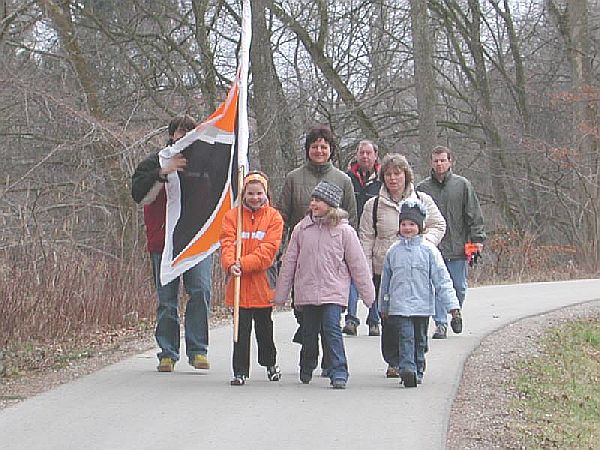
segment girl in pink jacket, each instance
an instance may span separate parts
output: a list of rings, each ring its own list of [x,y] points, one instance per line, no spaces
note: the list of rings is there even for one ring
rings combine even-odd
[[[317,364],[319,354],[318,337],[320,330],[324,341],[324,350],[330,358],[329,376],[334,389],[344,389],[348,378],[348,369],[340,323],[341,314],[346,309],[351,278],[353,280],[365,305],[369,307],[375,301],[375,293],[369,268],[356,233],[347,220],[347,213],[339,207],[343,193],[339,186],[322,180],[313,191],[308,214],[294,227],[277,282],[274,304],[286,303],[293,284],[295,295],[295,308],[302,308],[304,316],[302,349],[300,355],[300,381],[307,385]]]

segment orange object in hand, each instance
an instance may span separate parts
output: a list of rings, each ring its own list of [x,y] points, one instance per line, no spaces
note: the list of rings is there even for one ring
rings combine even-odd
[[[468,262],[471,267],[478,262],[479,258],[481,258],[481,253],[480,253],[478,245],[469,241],[469,242],[465,243],[464,248],[465,253]]]

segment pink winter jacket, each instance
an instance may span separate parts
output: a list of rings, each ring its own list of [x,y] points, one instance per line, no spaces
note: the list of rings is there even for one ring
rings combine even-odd
[[[293,284],[295,306],[316,305],[331,303],[347,306],[350,282],[352,278],[366,306],[370,306],[375,301],[375,291],[367,261],[355,231],[344,218],[337,226],[331,226],[321,221],[314,221],[308,214],[295,227],[289,242],[277,282],[274,303],[281,304],[286,302]]]

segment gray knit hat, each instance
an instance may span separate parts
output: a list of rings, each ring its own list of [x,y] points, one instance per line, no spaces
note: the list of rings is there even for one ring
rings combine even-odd
[[[342,199],[343,193],[343,189],[336,185],[323,180],[316,186],[312,193],[312,197],[318,198],[326,203],[331,206],[337,208],[339,207]]]
[[[424,226],[424,222],[426,217],[426,207],[420,200],[408,199],[403,201],[400,206],[399,223],[403,220],[410,220],[417,224],[419,230],[419,234],[423,233]]]

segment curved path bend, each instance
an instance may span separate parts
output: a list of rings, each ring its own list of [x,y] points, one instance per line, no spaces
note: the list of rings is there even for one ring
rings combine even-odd
[[[231,328],[223,327],[211,331],[209,357],[212,368],[208,371],[195,371],[184,361],[178,363],[174,373],[156,373],[154,351],[138,355],[18,404],[0,412],[0,448],[13,449],[229,449],[352,449],[356,448],[403,449],[440,449],[445,447],[448,418],[461,376],[464,361],[484,336],[515,320],[571,305],[598,299],[600,295],[600,280],[580,280],[565,282],[493,286],[470,289],[463,312],[465,331],[459,336],[450,334],[447,340],[431,341],[424,383],[416,389],[399,388],[397,380],[384,378],[385,365],[380,356],[378,338],[366,336],[366,326],[359,327],[359,337],[345,337],[351,379],[346,390],[332,390],[327,380],[316,376],[308,386],[298,382],[297,364],[299,346],[290,342],[296,324],[290,311],[275,314],[275,336],[283,378],[279,383],[267,381],[264,369],[253,363],[251,377],[244,387],[230,387]],[[363,319],[367,311],[363,309],[359,313]]]

